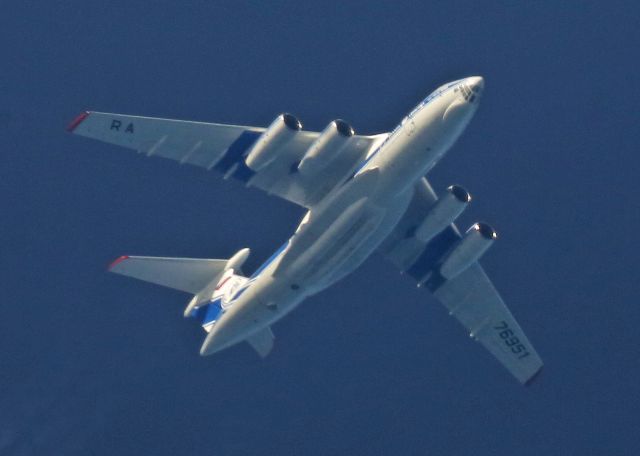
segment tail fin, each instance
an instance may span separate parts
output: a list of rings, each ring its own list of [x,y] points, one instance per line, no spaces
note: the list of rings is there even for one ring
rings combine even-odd
[[[249,336],[246,340],[253,349],[258,353],[261,358],[265,358],[269,354],[273,347],[275,338],[272,331],[270,327],[267,327]]]

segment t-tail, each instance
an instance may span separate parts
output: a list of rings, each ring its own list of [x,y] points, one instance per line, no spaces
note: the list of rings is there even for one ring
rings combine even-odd
[[[233,305],[237,297],[250,285],[249,278],[242,275],[241,268],[250,253],[250,249],[244,248],[228,259],[203,259],[136,256],[121,256],[109,265],[108,271],[193,294],[192,298],[185,309],[183,316],[198,319],[205,331],[209,332],[227,309]],[[272,350],[274,337],[269,327],[262,333],[253,336],[246,340],[258,353],[262,358]]]

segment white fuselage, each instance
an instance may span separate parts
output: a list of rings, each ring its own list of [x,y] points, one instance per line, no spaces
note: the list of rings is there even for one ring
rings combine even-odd
[[[479,77],[472,77],[444,85],[432,93],[411,112],[382,143],[373,148],[365,161],[358,166],[351,178],[330,193],[307,213],[296,232],[280,250],[251,277],[233,303],[221,316],[211,329],[201,349],[201,355],[211,354],[243,340],[278,320],[292,310],[307,297],[324,289],[353,271],[378,247],[391,232],[404,213],[412,197],[415,184],[438,162],[464,130],[477,108],[484,81]]]

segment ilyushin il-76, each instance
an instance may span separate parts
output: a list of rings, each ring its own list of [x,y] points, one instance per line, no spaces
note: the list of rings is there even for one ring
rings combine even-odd
[[[496,232],[486,223],[476,223],[463,233],[453,223],[471,202],[470,193],[454,184],[437,196],[425,176],[448,151],[474,116],[484,89],[483,78],[475,76],[444,84],[421,101],[391,133],[358,136],[346,121],[334,120],[321,132],[304,131],[299,120],[291,114],[281,114],[266,128],[163,119],[97,112],[83,112],[67,127],[70,132],[132,149],[147,156],[162,157],[220,172],[225,179],[232,178],[308,209],[294,234],[263,264],[248,277],[241,269],[250,252],[245,247],[229,259],[206,259],[123,256],[111,263],[109,271],[193,294],[183,315],[197,319],[207,333],[199,354],[209,355],[246,340],[263,358],[272,350],[275,340],[270,326],[310,297],[353,272],[375,251],[432,293],[465,328],[470,336],[480,343],[522,383],[527,384],[540,372],[543,363],[477,260],[496,242]]]

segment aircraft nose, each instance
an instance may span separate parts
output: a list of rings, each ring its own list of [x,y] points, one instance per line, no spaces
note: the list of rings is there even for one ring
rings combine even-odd
[[[469,87],[473,90],[475,88],[477,92],[481,92],[484,87],[484,81],[483,77],[479,76],[468,77],[467,79]]]
[[[474,101],[480,97],[482,92],[484,88],[484,79],[480,76],[474,76],[466,79],[466,84],[471,93],[470,99],[472,96]]]
[[[443,120],[458,124],[465,126],[476,110],[478,106],[478,102],[484,88],[484,79],[480,76],[474,76],[463,79],[457,86],[454,91],[455,95],[453,100],[446,109],[443,115]]]

